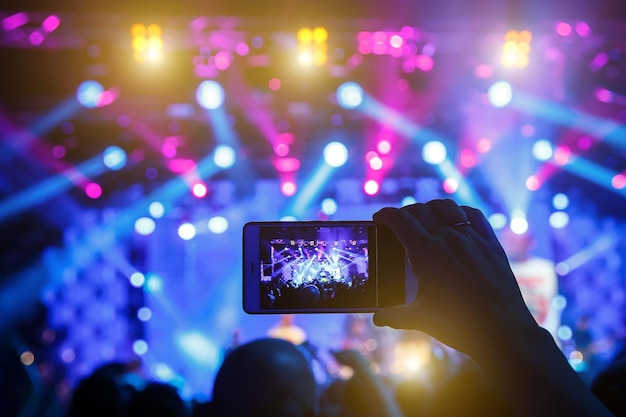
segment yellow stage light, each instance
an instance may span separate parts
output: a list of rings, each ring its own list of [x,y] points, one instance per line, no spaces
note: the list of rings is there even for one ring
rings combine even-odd
[[[502,47],[501,62],[502,66],[506,68],[524,68],[528,66],[529,62],[529,56],[531,48],[530,43],[532,39],[532,34],[527,30],[520,31],[510,30],[505,35],[505,41]]]
[[[327,62],[328,57],[327,53],[328,45],[328,33],[326,29],[321,27],[317,27],[313,29],[304,27],[298,30],[297,34],[298,46],[298,59],[301,64],[306,66],[310,65],[321,66]]]
[[[156,24],[151,24],[147,26],[138,23],[131,26],[131,45],[134,52],[133,56],[136,62],[160,62],[163,58],[163,49],[162,30],[160,26]]]

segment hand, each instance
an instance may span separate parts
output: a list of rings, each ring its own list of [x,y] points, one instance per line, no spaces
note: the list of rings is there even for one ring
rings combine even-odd
[[[385,208],[374,214],[373,219],[378,224],[389,226],[405,249],[413,270],[418,280],[418,295],[412,303],[383,309],[374,314],[374,324],[381,326],[387,325],[395,328],[420,330],[429,334],[447,345],[471,355],[488,354],[485,346],[506,342],[506,334],[514,334],[519,337],[519,332],[532,331],[538,327],[526,306],[505,254],[486,218],[479,210],[465,206],[461,207],[451,200],[434,200],[424,204],[415,204],[400,209]]]

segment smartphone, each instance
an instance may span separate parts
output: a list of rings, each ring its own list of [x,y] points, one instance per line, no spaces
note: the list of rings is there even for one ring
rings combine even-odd
[[[407,262],[404,249],[389,228],[377,225],[371,221],[322,221],[282,222],[251,222],[243,225],[243,310],[250,314],[293,313],[345,313],[372,312],[384,307],[413,301],[417,292],[416,281]]]

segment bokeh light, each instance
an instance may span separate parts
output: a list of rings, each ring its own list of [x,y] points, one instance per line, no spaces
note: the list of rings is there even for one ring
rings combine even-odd
[[[542,161],[546,161],[553,157],[553,148],[552,143],[547,140],[543,139],[535,142],[532,149],[533,155],[537,160]]]
[[[96,183],[92,182],[91,182],[86,185],[85,189],[85,193],[89,198],[93,199],[97,199],[101,197],[102,195],[102,189],[100,185]]]
[[[559,193],[555,194],[552,200],[552,204],[555,209],[560,210],[564,210],[568,207],[570,202],[569,198],[566,194],[562,193]]]
[[[325,163],[330,166],[335,168],[343,166],[346,162],[348,158],[348,151],[345,145],[339,142],[331,142],[324,147],[323,154]]]
[[[358,107],[362,104],[364,98],[363,95],[364,95],[362,87],[356,82],[345,82],[338,87],[337,92],[337,100],[340,106],[346,109],[354,109]]]
[[[211,80],[206,80],[200,83],[196,91],[196,100],[200,106],[208,110],[213,110],[221,107],[224,101],[225,95],[223,87],[217,81]]]
[[[146,280],[145,275],[139,272],[135,272],[130,276],[129,280],[132,286],[136,288],[141,288],[146,282]]]
[[[509,104],[512,99],[513,95],[513,91],[511,86],[508,82],[502,81],[498,81],[491,85],[488,91],[488,97],[491,104],[495,107],[499,108],[504,107]]]
[[[556,229],[559,229],[565,227],[569,222],[569,216],[566,212],[560,211],[559,211],[552,213],[549,217],[549,222],[550,226]]]
[[[141,235],[146,236],[151,234],[155,231],[156,227],[156,223],[152,218],[148,217],[141,217],[136,220],[134,226],[135,232]]]
[[[219,167],[223,169],[227,169],[233,166],[236,161],[236,152],[234,148],[230,146],[226,145],[219,145],[215,148],[214,155],[214,163]]]
[[[510,228],[513,233],[519,235],[521,235],[527,232],[528,228],[528,222],[526,218],[519,216],[515,216],[517,217],[513,217],[510,223]]]
[[[203,198],[207,195],[208,191],[208,190],[207,186],[203,183],[201,182],[197,182],[193,184],[192,188],[192,192],[195,197],[199,198]]]
[[[447,155],[447,151],[445,146],[442,142],[436,141],[430,141],[425,144],[422,150],[422,156],[425,162],[435,165],[440,164],[446,159]]]
[[[164,205],[160,202],[154,201],[156,202],[152,202],[149,206],[149,212],[152,217],[156,219],[163,217],[165,213],[165,209]]]
[[[76,97],[79,103],[83,106],[87,108],[95,108],[99,106],[101,94],[105,91],[103,87],[98,81],[89,80],[81,83],[78,87],[76,93]]]
[[[215,234],[221,234],[227,231],[229,227],[229,222],[225,217],[221,216],[215,216],[210,218],[208,222],[208,227],[209,231]]]
[[[297,191],[297,187],[294,181],[285,181],[281,183],[280,189],[282,194],[286,196],[293,196],[296,192]]]
[[[506,215],[502,213],[493,213],[488,216],[488,220],[490,224],[494,230],[499,230],[504,228],[507,224],[508,219]]]
[[[329,216],[334,214],[337,212],[338,206],[336,200],[335,200],[331,198],[326,198],[322,200],[321,205],[321,210],[324,214],[329,215]]]
[[[378,182],[372,179],[373,180],[370,180],[366,181],[363,187],[365,193],[370,196],[375,195],[379,192],[380,186]]]
[[[118,146],[110,146],[105,149],[103,156],[103,162],[108,169],[115,170],[119,170],[126,165],[127,157],[126,152]]]
[[[178,234],[181,239],[185,240],[189,240],[193,239],[196,235],[197,231],[195,226],[193,224],[189,223],[184,223],[179,226],[178,230]]]

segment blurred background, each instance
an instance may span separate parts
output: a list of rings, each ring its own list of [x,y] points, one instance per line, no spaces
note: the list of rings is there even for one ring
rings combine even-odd
[[[175,384],[185,398],[206,398],[226,348],[266,334],[284,317],[246,315],[241,308],[241,232],[244,222],[256,220],[368,220],[377,209],[448,197],[483,210],[498,233],[532,238],[526,252],[549,263],[548,290],[530,294],[573,367],[590,379],[616,351],[624,336],[626,215],[626,12],[618,0],[576,1],[354,1],[121,1],[91,2],[77,1],[2,2],[0,8],[0,327],[4,393],[13,393],[22,406],[22,415],[33,415],[51,403],[62,403],[78,380],[108,362],[139,363],[143,377]],[[397,378],[420,372],[447,349],[415,335],[372,327],[370,315],[292,316],[319,354],[320,379],[341,371],[325,354],[330,349],[356,346],[377,363],[379,373]],[[531,287],[544,278],[530,273]]]

